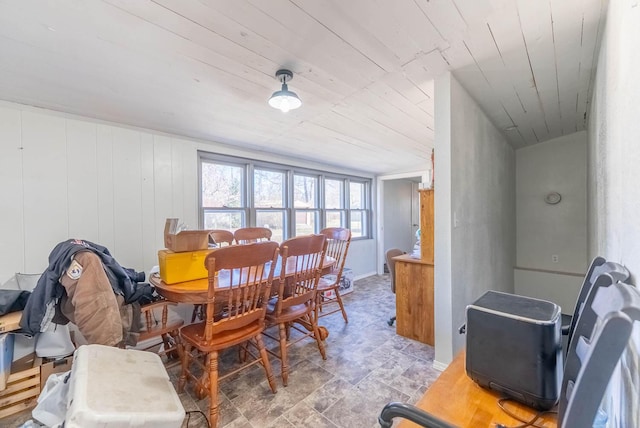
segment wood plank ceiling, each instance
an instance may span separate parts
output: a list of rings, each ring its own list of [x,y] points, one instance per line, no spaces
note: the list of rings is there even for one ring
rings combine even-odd
[[[0,99],[252,149],[271,152],[377,174],[426,169],[434,137],[433,78],[450,69],[516,149],[584,129],[599,36],[603,29],[607,0],[208,0],[94,0],[8,1],[0,1]],[[280,87],[274,72],[283,66],[295,72],[289,87],[302,98],[303,107],[285,114],[268,107],[267,98]]]

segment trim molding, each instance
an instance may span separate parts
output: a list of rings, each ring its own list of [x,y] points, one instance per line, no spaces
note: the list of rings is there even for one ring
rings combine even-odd
[[[358,280],[372,276],[377,275],[377,272],[373,271],[375,272],[371,272],[363,274],[356,276],[354,276],[354,281]]]
[[[447,364],[434,360],[432,366],[435,369],[442,372],[443,371],[448,367],[448,364]]]
[[[583,277],[585,276],[584,273],[577,273],[573,272],[559,271],[543,269],[534,268],[522,267],[517,266],[513,268],[516,270],[520,270],[544,273],[562,275],[568,276]]]

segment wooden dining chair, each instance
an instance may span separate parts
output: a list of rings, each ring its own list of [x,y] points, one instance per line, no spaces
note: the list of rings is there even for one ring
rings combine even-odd
[[[233,232],[223,229],[215,229],[210,231],[209,236],[209,242],[215,244],[217,248],[232,245],[234,244],[234,237]],[[191,323],[195,322],[196,319],[203,320],[204,318],[204,306],[201,304],[195,304],[192,312]]]
[[[238,229],[234,232],[234,237],[236,244],[246,244],[255,242],[266,241],[271,241],[272,233],[271,229],[263,227],[246,227]]]
[[[262,333],[265,327],[265,314],[279,251],[277,242],[265,242],[238,246],[229,246],[213,250],[207,257],[205,261],[208,271],[208,288],[206,308],[206,321],[180,328],[180,340],[179,347],[182,365],[182,369],[178,384],[178,391],[182,392],[188,380],[194,381],[196,397],[202,398],[208,393],[210,397],[209,422],[212,427],[217,426],[218,412],[218,382],[223,379],[251,365],[258,363],[262,364],[271,390],[276,393],[276,385],[262,337]],[[230,346],[252,344],[259,351],[259,355],[237,369],[222,376],[218,372],[218,353]],[[206,355],[204,364],[198,357],[202,354]],[[192,364],[198,368],[194,372],[191,368]],[[223,308],[222,314],[214,308]]]
[[[281,359],[281,365],[283,385],[286,386],[288,381],[288,364],[287,347],[307,337],[314,337],[323,359],[327,359],[315,313],[315,308],[317,296],[317,287],[327,247],[325,235],[309,235],[292,238],[280,244],[281,264],[277,298],[271,300],[267,308],[266,322],[268,327],[277,325],[279,330],[279,338],[272,337],[268,333],[264,334],[279,342],[279,353],[271,352],[275,357]],[[303,334],[294,341],[288,341],[290,327]]]
[[[335,262],[330,273],[321,277],[319,281],[317,297],[318,303],[316,306],[316,317],[323,317],[341,311],[345,323],[348,323],[348,317],[340,293],[340,288],[343,270],[351,239],[351,230],[344,228],[331,227],[321,230],[320,234],[324,235],[327,241],[327,249],[326,256],[333,258]],[[328,311],[324,311],[325,305],[338,304]]]
[[[209,236],[210,238],[217,247],[221,247],[229,245],[233,245],[234,241],[234,235],[232,231],[221,229],[215,229],[210,231]]]
[[[139,334],[138,343],[155,338],[159,338],[163,341],[160,347],[157,343],[150,347],[142,349],[150,351],[158,346],[157,354],[166,356],[168,360],[173,360],[178,361],[177,344],[179,340],[179,329],[184,325],[184,321],[178,313],[170,309],[171,306],[176,306],[176,303],[162,299],[141,306],[142,324]]]

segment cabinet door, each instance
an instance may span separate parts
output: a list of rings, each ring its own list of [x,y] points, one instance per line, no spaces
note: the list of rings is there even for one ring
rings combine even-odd
[[[396,261],[396,322],[398,334],[434,346],[434,298],[433,277],[434,269],[433,265],[414,262]]]

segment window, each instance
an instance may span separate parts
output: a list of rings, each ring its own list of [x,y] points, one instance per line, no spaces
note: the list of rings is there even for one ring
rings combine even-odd
[[[356,182],[352,181],[349,183],[350,217],[349,227],[351,230],[353,237],[361,237],[366,235],[366,230],[368,229],[366,211],[366,182]]]
[[[346,211],[344,205],[344,180],[330,179],[325,179],[325,223],[327,227],[346,227]]]
[[[231,164],[203,162],[201,164],[201,203],[204,229],[221,229],[234,230],[245,225],[246,212],[243,204],[244,183],[244,167]]]
[[[371,238],[370,222],[371,214],[371,180],[367,178],[345,176],[272,163],[200,152],[200,197],[201,227],[208,229],[221,229],[234,230],[241,227],[257,226],[270,228],[273,232],[272,240],[279,242],[294,236],[315,233],[326,227],[347,227],[351,229],[353,238]]]
[[[370,215],[370,180],[354,179],[350,178],[340,179],[327,178],[324,183],[325,205],[325,223],[326,227],[346,227],[351,229],[353,239],[354,238],[370,236],[370,227],[369,223]]]
[[[318,191],[318,177],[305,175],[294,174],[293,183],[293,203],[295,223],[295,228],[294,235],[296,236],[314,233],[320,230],[319,225],[319,217],[317,197]]]
[[[253,198],[255,210],[255,226],[266,227],[272,230],[272,240],[279,242],[285,239],[286,221],[285,203],[286,197],[286,172],[275,170],[260,169],[256,168],[253,174]]]

